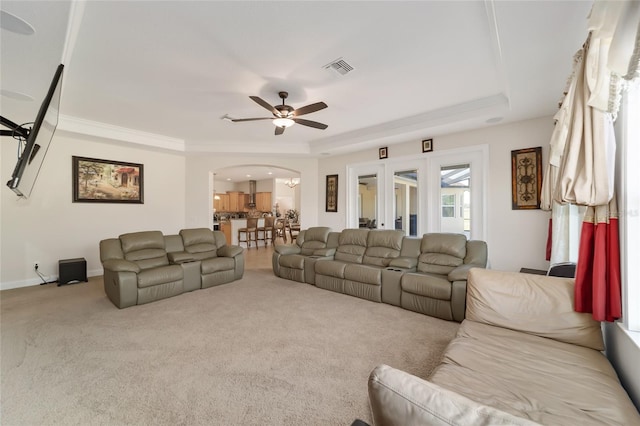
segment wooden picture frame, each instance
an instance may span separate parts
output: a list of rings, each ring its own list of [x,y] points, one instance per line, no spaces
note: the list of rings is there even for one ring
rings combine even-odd
[[[512,189],[512,210],[517,210],[540,209],[540,200],[542,184],[542,147],[524,149],[516,150],[511,151]]]
[[[433,139],[427,139],[422,141],[422,153],[434,151],[433,150]]]
[[[379,148],[379,159],[384,159],[388,158],[388,147],[381,147],[383,148]]]
[[[332,175],[326,175],[326,212],[337,212],[338,210],[337,202],[338,192],[338,174]]]
[[[73,202],[104,203],[119,203],[144,204],[144,179],[143,164],[72,156]]]

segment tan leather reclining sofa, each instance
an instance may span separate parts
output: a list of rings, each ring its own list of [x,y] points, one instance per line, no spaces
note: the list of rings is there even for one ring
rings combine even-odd
[[[604,347],[600,323],[593,320],[590,314],[575,313],[573,309],[573,279],[473,268],[468,275],[466,318],[445,351],[442,361],[427,380],[422,379],[386,365],[375,367],[369,378],[369,397],[375,426],[402,425],[620,425],[640,425],[640,415],[619,382],[616,373],[602,352]]]
[[[301,231],[294,245],[276,245],[272,259],[274,274],[280,277],[316,285],[317,287],[358,297],[377,302],[387,303],[424,314],[448,320],[463,321],[465,309],[466,275],[471,267],[485,267],[487,262],[487,247],[484,241],[468,241],[463,234],[433,233],[426,234],[421,238],[406,237],[401,230],[346,229],[341,232],[332,232],[327,227],[316,227]]]
[[[242,278],[244,271],[244,256],[242,247],[227,245],[224,233],[206,228],[182,229],[178,235],[164,235],[159,231],[147,231],[123,234],[118,237],[100,241],[100,255],[104,271],[104,289],[110,300],[119,308],[142,304],[177,295],[185,292],[231,282]]]

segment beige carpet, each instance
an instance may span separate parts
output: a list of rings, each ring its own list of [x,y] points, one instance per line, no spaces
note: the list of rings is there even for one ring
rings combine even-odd
[[[1,425],[51,425],[56,424],[101,425],[196,424],[223,425],[348,425],[356,418],[371,421],[367,393],[367,375],[378,364],[385,363],[425,377],[435,365],[459,325],[382,304],[375,303],[274,277],[270,269],[246,270],[243,280],[120,311],[105,297],[100,276],[86,283],[58,287],[51,285],[1,291]]]

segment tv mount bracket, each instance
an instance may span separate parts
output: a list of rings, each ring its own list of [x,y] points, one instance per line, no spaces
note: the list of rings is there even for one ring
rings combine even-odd
[[[27,139],[31,131],[32,130],[21,126],[4,117],[0,116],[0,124],[13,130],[4,130],[0,129],[0,136],[9,136],[13,137],[17,136]]]

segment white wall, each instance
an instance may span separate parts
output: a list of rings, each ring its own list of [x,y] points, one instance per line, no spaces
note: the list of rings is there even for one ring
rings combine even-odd
[[[0,232],[1,236],[0,285],[2,289],[33,285],[41,282],[33,270],[33,262],[38,262],[40,271],[50,280],[57,279],[59,259],[85,257],[89,276],[103,274],[99,255],[99,241],[105,238],[116,237],[122,233],[146,230],[160,230],[166,233],[175,233],[185,226],[185,156],[122,146],[105,142],[94,142],[56,134],[46,157],[30,198],[18,199],[12,191],[4,186],[0,190],[1,208]],[[73,155],[93,158],[140,163],[144,164],[144,204],[134,204],[72,203],[72,159]],[[3,182],[9,179],[16,161],[16,143],[8,138],[0,143],[1,161],[0,176]]]
[[[539,210],[511,210],[511,150],[542,146],[545,159],[547,154],[549,141],[554,126],[551,116],[514,123],[489,127],[483,129],[435,137],[433,143],[434,151],[489,144],[490,158],[488,168],[488,203],[486,213],[488,219],[487,242],[489,249],[490,266],[494,269],[517,271],[522,267],[541,269],[548,269],[548,263],[545,259],[545,252],[549,213]],[[350,165],[378,160],[378,147],[363,151],[339,156],[322,157],[319,161],[318,170],[319,174],[317,190],[320,194],[319,224],[338,230],[343,229],[346,225],[345,209],[346,205],[346,167]],[[390,161],[404,156],[412,159],[423,156],[427,157],[430,153],[422,153],[420,139],[387,147]],[[338,174],[338,213],[324,212],[325,175]]]

